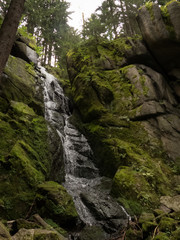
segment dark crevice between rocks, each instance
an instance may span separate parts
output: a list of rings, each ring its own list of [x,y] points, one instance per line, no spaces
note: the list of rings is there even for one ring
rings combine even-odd
[[[148,114],[143,116],[139,116],[131,118],[130,119],[130,120],[135,122],[136,121],[146,121],[150,119],[153,119],[160,116],[164,116],[168,114],[166,113],[157,113],[153,114]]]

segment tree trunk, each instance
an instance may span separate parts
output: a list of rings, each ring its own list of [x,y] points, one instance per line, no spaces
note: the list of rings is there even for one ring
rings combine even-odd
[[[47,60],[47,43],[45,41],[44,54],[44,58],[43,63],[45,67]]]
[[[11,2],[7,13],[5,17],[4,21],[0,30],[0,79],[7,61],[11,51],[13,44],[15,40],[16,34],[20,19],[22,15],[24,7],[25,0],[11,0]]]
[[[52,52],[52,43],[49,44],[48,55],[48,65],[51,66],[51,62]]]

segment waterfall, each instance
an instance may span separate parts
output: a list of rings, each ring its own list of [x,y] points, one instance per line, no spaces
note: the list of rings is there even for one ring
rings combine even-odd
[[[46,72],[45,68],[41,67],[41,72],[45,75],[44,82],[44,93],[45,117],[50,126],[57,130],[56,131],[59,137],[59,141],[63,147],[63,154],[65,170],[65,180],[64,185],[69,194],[73,197],[74,203],[80,218],[85,224],[90,226],[95,225],[101,225],[106,232],[111,233],[115,232],[123,226],[127,224],[129,216],[126,212],[124,208],[119,205],[110,195],[111,180],[105,177],[101,177],[97,168],[94,163],[93,153],[85,136],[70,123],[70,118],[71,114],[69,108],[69,99],[64,95],[63,90],[54,76]]]

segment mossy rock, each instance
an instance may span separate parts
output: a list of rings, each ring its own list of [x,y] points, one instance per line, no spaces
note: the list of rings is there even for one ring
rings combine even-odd
[[[40,213],[43,217],[49,217],[55,222],[59,224],[64,228],[73,227],[77,219],[78,215],[75,208],[72,198],[67,192],[63,186],[55,182],[51,181],[38,185],[38,191],[36,196],[36,200]]]
[[[139,223],[143,224],[144,223],[148,221],[149,222],[154,222],[155,221],[155,217],[153,213],[149,213],[143,212],[140,217],[139,219]]]
[[[14,225],[13,223],[14,227],[13,225],[14,231],[15,229],[17,233],[20,229],[24,228],[25,229],[33,229],[40,228],[42,227],[38,224],[34,222],[28,221],[24,219],[20,218],[22,219],[16,219]]]
[[[28,106],[22,102],[11,101],[11,106],[12,108],[16,113],[21,115],[26,114],[31,116],[35,116],[36,115],[33,109]]]
[[[42,229],[25,229],[21,228],[12,238],[12,240],[65,240],[65,238],[56,232],[57,231]]]
[[[169,236],[165,233],[163,232],[159,232],[154,238],[154,240],[169,240]]]
[[[11,237],[9,232],[5,225],[1,222],[0,223],[0,239],[3,240],[11,240]]]
[[[126,231],[126,239],[129,240],[133,240],[131,239],[135,240],[138,240],[143,239],[142,232],[142,231],[130,228]]]
[[[10,101],[12,100],[27,103],[29,103],[35,94],[35,78],[31,74],[30,75],[26,69],[26,63],[24,60],[10,56],[7,63],[6,67],[4,71],[7,76],[3,77],[0,85],[1,89],[3,92],[3,96]]]
[[[157,204],[157,197],[156,193],[152,193],[152,189],[150,185],[146,180],[143,175],[142,175],[136,171],[135,171],[130,167],[120,167],[115,176],[113,180],[112,191],[112,193],[116,196],[122,196],[124,195],[129,199],[139,200],[142,204],[147,205],[153,202]]]
[[[180,240],[180,227],[179,228],[178,226],[176,230],[172,232],[172,240]]]
[[[28,212],[34,200],[36,188],[38,184],[44,181],[45,177],[47,177],[50,171],[50,159],[48,154],[47,135],[47,127],[44,118],[36,115],[33,110],[23,103],[13,102],[13,106],[9,109],[7,114],[0,113],[0,160],[1,164],[0,171],[1,176],[0,187],[0,214],[5,219],[14,219],[24,217]]]
[[[106,239],[106,235],[105,233],[100,226],[87,226],[80,232],[79,236],[79,240],[99,240]]]
[[[159,227],[160,231],[166,232],[170,232],[175,230],[176,229],[177,221],[171,218],[167,217],[162,217],[160,223],[159,222]]]
[[[52,228],[65,237],[68,237],[68,232],[64,229],[62,228],[56,223],[51,219],[44,219],[47,224]]]
[[[87,122],[91,121],[91,120],[100,118],[101,115],[106,112],[106,110],[101,103],[98,98],[97,94],[93,88],[92,87],[89,79],[91,79],[91,76],[84,76],[81,74],[77,76],[77,77],[74,81],[75,86],[76,84],[76,89],[80,89],[76,91],[74,91],[74,101],[79,110],[84,121]]]
[[[44,181],[44,176],[41,171],[38,171],[37,168],[35,160],[34,162],[31,161],[36,159],[36,155],[37,153],[28,145],[22,141],[17,141],[17,142],[13,147],[9,157],[9,162],[10,162],[12,167],[21,177],[26,179],[28,184],[29,184],[32,186],[34,186],[38,184],[39,183]]]

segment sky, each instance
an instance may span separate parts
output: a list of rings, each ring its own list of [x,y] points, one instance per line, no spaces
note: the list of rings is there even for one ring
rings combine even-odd
[[[73,19],[71,20],[69,20],[69,25],[75,28],[75,29],[82,30],[83,19],[82,18],[82,13],[84,13],[84,17],[86,21],[89,17],[90,17],[92,13],[94,13],[97,8],[98,7],[100,6],[103,1],[104,0],[67,0],[67,2],[70,2],[71,6],[70,5],[69,11],[73,11],[75,13],[73,13],[69,16]]]

